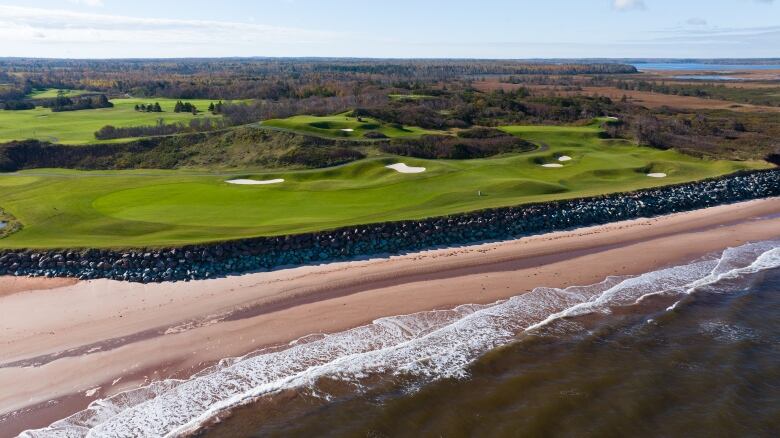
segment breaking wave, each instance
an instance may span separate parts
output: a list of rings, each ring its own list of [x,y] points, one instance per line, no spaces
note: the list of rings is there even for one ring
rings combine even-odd
[[[286,389],[297,388],[315,388],[318,381],[325,378],[351,383],[359,386],[373,376],[382,375],[412,377],[422,382],[449,377],[467,377],[468,365],[487,351],[514,342],[521,334],[532,334],[554,322],[566,322],[568,318],[589,314],[608,314],[618,308],[641,303],[648,297],[662,295],[677,301],[724,280],[734,279],[765,270],[780,267],[780,241],[767,241],[727,249],[718,257],[629,277],[610,277],[598,284],[561,289],[539,287],[530,292],[488,305],[463,305],[450,310],[432,311],[378,319],[371,324],[335,334],[307,336],[282,347],[258,351],[242,357],[226,359],[186,380],[164,380],[93,402],[84,410],[42,429],[25,431],[22,437],[106,437],[175,436],[194,431],[218,414]],[[555,324],[565,330],[577,330],[578,324]]]

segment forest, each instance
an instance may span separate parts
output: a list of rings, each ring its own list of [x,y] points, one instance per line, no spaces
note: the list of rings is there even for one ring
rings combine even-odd
[[[111,100],[130,96],[143,100],[134,110],[161,116],[145,124],[126,126],[109,123],[93,133],[96,140],[111,140],[212,131],[304,114],[322,116],[350,111],[355,117],[370,117],[389,124],[435,130],[458,130],[516,124],[584,124],[596,117],[615,116],[621,121],[608,127],[611,136],[661,148],[675,148],[695,155],[742,159],[763,158],[778,153],[779,120],[767,114],[678,108],[650,109],[626,99],[613,99],[580,91],[590,86],[609,86],[621,90],[636,90],[705,98],[716,96],[745,102],[755,101],[750,93],[722,86],[660,82],[646,79],[631,65],[599,60],[582,61],[434,60],[388,60],[305,58],[230,58],[226,59],[136,60],[78,60],[0,59],[0,105],[3,109],[24,111],[39,105],[57,111],[71,111],[111,107]],[[402,144],[393,141],[382,147],[388,152],[423,157],[479,156],[517,147],[495,139],[467,140],[460,136],[444,139],[435,136]],[[169,121],[156,99],[177,99],[172,113],[204,113],[210,117]],[[30,92],[41,89],[82,90],[83,96],[34,99]],[[487,79],[510,87],[478,88],[474,85]],[[208,99],[211,103],[199,108],[186,99]],[[382,139],[381,133],[371,133],[365,138]],[[555,93],[545,86],[565,91]]]

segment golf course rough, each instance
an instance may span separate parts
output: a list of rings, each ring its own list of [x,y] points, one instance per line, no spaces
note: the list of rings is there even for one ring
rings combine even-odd
[[[392,156],[371,158],[336,167],[317,170],[208,175],[201,171],[84,171],[38,169],[0,176],[0,206],[19,221],[23,229],[1,240],[1,248],[87,248],[169,246],[318,231],[353,225],[428,218],[477,210],[630,191],[715,177],[741,170],[769,168],[769,163],[704,160],[669,150],[638,147],[625,141],[600,139],[598,125],[570,127],[552,126],[509,126],[501,129],[547,147],[537,151],[471,160],[426,160]],[[285,180],[281,184],[243,185],[225,183],[230,179]],[[422,173],[401,173],[385,167],[397,163],[425,169]],[[540,163],[557,163],[560,156],[574,157],[561,168],[541,168]],[[666,178],[649,178],[649,173],[665,173]]]

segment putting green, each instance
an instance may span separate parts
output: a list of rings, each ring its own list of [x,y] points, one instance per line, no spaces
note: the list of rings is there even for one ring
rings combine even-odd
[[[248,172],[232,174],[199,174],[194,171],[115,171],[85,172],[66,170],[36,170],[0,176],[0,207],[15,216],[25,228],[0,241],[0,247],[122,247],[157,246],[302,232],[363,223],[428,217],[478,209],[631,190],[700,179],[725,174],[742,169],[770,167],[767,163],[701,160],[672,151],[638,147],[623,141],[598,139],[598,127],[544,127],[527,126],[502,128],[547,146],[540,151],[474,160],[425,160],[396,157],[373,158],[337,167],[319,170],[280,172]],[[399,162],[428,169],[422,174],[401,174],[384,166]],[[268,185],[236,185],[225,182],[238,177],[260,180],[285,179],[283,183]],[[667,178],[649,178],[650,172],[666,172]],[[541,164],[559,162],[563,168],[544,168]],[[573,158],[569,161],[556,161],[562,154]]]
[[[79,111],[53,112],[49,108],[38,107],[32,110],[14,111],[0,110],[0,143],[14,140],[35,139],[65,144],[75,144],[98,143],[93,134],[105,125],[120,127],[155,125],[158,119],[163,119],[165,123],[188,122],[194,118],[216,117],[206,111],[212,100],[188,100],[203,112],[196,115],[189,113],[174,113],[173,109],[177,100],[160,98],[113,99],[114,107]],[[159,102],[164,112],[160,113],[148,113],[135,111],[134,107],[138,104],[149,104]],[[126,141],[125,138],[113,141]]]
[[[372,118],[364,117],[359,120],[354,117],[348,117],[345,113],[331,116],[311,116],[305,115],[295,116],[284,119],[274,119],[263,121],[260,126],[269,127],[331,138],[350,138],[357,139],[364,138],[368,132],[377,132],[391,138],[418,137],[422,135],[448,134],[444,131],[428,130],[417,127],[404,126],[382,122]]]

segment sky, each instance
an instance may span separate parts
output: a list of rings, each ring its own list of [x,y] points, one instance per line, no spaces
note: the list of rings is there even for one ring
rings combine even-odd
[[[280,57],[465,58],[623,58],[627,57],[654,58],[780,57],[780,0],[401,0],[383,1],[361,0],[198,0],[178,1],[156,0],[0,0],[0,56],[67,58],[125,58],[265,56]]]

